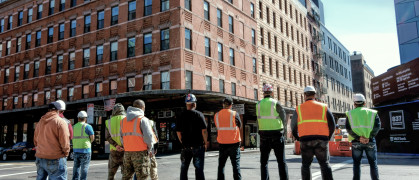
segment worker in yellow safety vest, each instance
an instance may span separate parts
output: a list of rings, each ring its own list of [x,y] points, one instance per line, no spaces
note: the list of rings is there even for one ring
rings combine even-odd
[[[355,109],[350,111],[346,112],[347,117],[346,122],[346,128],[350,136],[349,139],[352,143],[352,156],[354,165],[353,166],[353,180],[360,180],[360,167],[363,151],[365,151],[370,167],[370,175],[373,180],[378,180],[379,178],[377,160],[377,148],[375,138],[381,127],[381,123],[377,111],[364,107],[366,99],[363,94],[354,94],[354,103]]]
[[[110,144],[110,153],[108,163],[108,180],[113,180],[115,175],[118,170],[119,167],[123,168],[123,160],[124,150],[121,143],[120,138],[120,123],[126,116],[125,110],[123,105],[119,103],[118,103],[113,107],[111,119],[105,121],[106,126],[105,135],[106,139]]]

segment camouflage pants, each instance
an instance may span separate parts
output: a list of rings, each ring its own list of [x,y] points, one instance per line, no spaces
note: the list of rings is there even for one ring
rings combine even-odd
[[[150,176],[152,180],[158,180],[157,164],[157,162],[154,154],[150,159],[151,167],[151,169]]]
[[[134,173],[135,173],[137,178],[141,180],[143,180],[147,179],[150,174],[150,158],[148,154],[148,153],[147,149],[146,151],[132,152],[125,152],[124,155],[124,162],[123,175],[122,179],[125,180],[131,180]]]
[[[108,167],[108,180],[113,180],[116,173],[119,167],[121,167],[121,171],[123,170],[123,166],[124,152],[112,151],[111,151],[109,156]]]

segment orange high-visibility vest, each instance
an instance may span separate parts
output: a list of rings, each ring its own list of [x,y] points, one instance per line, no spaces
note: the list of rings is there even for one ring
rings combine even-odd
[[[327,105],[313,100],[309,100],[302,104],[297,107],[298,119],[298,132],[300,137],[314,135],[329,136],[329,129],[326,115],[327,109]]]
[[[335,129],[335,140],[342,140],[343,136],[341,134],[341,129],[337,129],[336,131]]]
[[[232,144],[237,143],[241,141],[240,133],[240,129],[236,126],[235,117],[237,112],[230,109],[223,109],[216,113],[214,117],[215,121],[215,124],[217,128],[218,133],[217,140],[220,144]]]
[[[143,117],[139,117],[133,120],[129,121],[128,121],[126,117],[121,121],[121,135],[123,139],[123,144],[125,151],[143,151],[147,150],[147,145],[144,141],[143,139],[143,135],[140,128],[141,126],[141,118]]]

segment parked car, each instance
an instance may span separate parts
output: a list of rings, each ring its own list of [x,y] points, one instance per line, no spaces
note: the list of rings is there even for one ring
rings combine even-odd
[[[4,149],[2,155],[2,160],[5,161],[13,157],[19,157],[23,160],[26,160],[30,158],[34,158],[35,156],[36,149],[32,143],[24,142],[18,142],[10,148]]]
[[[2,154],[5,148],[4,147],[0,147],[0,157],[2,157]]]

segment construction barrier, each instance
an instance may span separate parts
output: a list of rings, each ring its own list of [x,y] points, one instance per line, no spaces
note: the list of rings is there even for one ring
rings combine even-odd
[[[351,142],[346,141],[342,141],[336,142],[329,141],[329,151],[331,156],[338,156],[351,157],[352,155]],[[295,141],[294,148],[294,153],[295,155],[299,155],[301,154],[300,143],[299,141]]]

